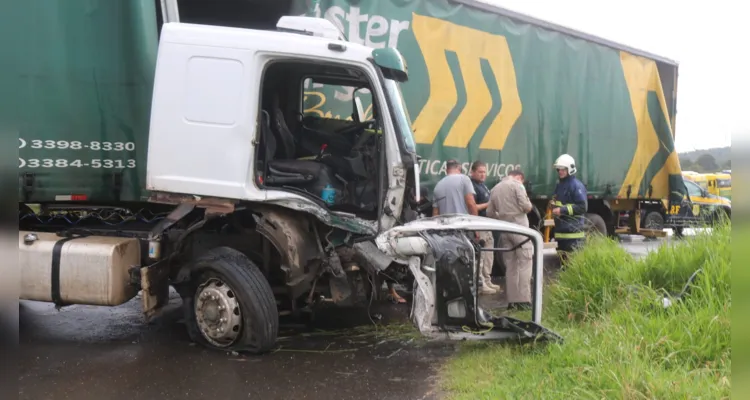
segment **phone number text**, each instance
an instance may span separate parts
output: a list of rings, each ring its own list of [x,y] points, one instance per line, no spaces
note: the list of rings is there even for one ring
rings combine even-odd
[[[26,140],[22,138],[19,138],[19,150],[28,147],[32,149],[48,149],[71,150],[115,151],[135,151],[136,146],[134,142],[106,142],[92,141],[88,142],[59,140]]]
[[[19,158],[19,168],[93,168],[97,169],[101,168],[108,169],[131,169],[136,168],[136,160],[132,159],[121,160],[103,159],[80,160],[80,159],[73,160],[63,159],[29,159]]]

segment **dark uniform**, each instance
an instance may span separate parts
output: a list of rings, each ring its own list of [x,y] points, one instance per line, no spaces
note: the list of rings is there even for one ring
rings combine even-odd
[[[570,252],[582,244],[585,238],[584,221],[584,215],[587,210],[587,191],[583,184],[574,176],[569,175],[558,182],[555,191],[555,199],[554,206],[560,207],[560,215],[554,217],[555,227],[555,239],[558,245],[558,250],[565,252]]]
[[[492,287],[493,285],[491,280],[492,270],[494,263],[494,252],[490,251],[482,251],[480,259],[480,281],[482,286],[488,285],[487,286]],[[471,179],[475,193],[474,196],[477,205],[489,203],[490,199],[490,191],[484,183]],[[489,231],[478,231],[477,234],[480,240],[484,241],[484,248],[494,248],[495,241],[493,236],[493,232]],[[486,209],[478,212],[479,216],[487,217],[487,213]]]
[[[475,192],[475,201],[477,205],[488,203],[490,198],[490,191],[484,183],[471,179]],[[485,209],[478,212],[478,215],[486,217],[487,216],[486,209]]]

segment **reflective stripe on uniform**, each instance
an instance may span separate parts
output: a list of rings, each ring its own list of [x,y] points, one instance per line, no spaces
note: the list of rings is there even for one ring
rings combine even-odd
[[[569,215],[573,215],[574,212],[572,204],[563,204],[562,202],[558,201],[554,201],[554,205],[558,207],[564,207],[566,208]]]
[[[556,232],[554,236],[555,236],[556,239],[581,239],[585,238],[585,232],[559,233]]]

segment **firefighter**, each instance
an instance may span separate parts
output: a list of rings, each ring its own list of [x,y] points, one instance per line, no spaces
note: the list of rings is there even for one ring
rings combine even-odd
[[[575,176],[577,169],[573,157],[567,154],[563,154],[555,161],[554,166],[558,173],[559,181],[555,189],[552,212],[555,224],[555,238],[561,258],[565,261],[570,253],[580,246],[585,239],[584,216],[587,210],[587,191],[583,184]]]

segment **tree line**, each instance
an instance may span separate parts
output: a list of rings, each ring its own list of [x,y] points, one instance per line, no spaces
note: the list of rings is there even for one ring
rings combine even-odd
[[[700,173],[712,173],[721,171],[727,169],[731,169],[730,147],[717,148],[680,153],[679,158],[682,171],[694,171]]]

